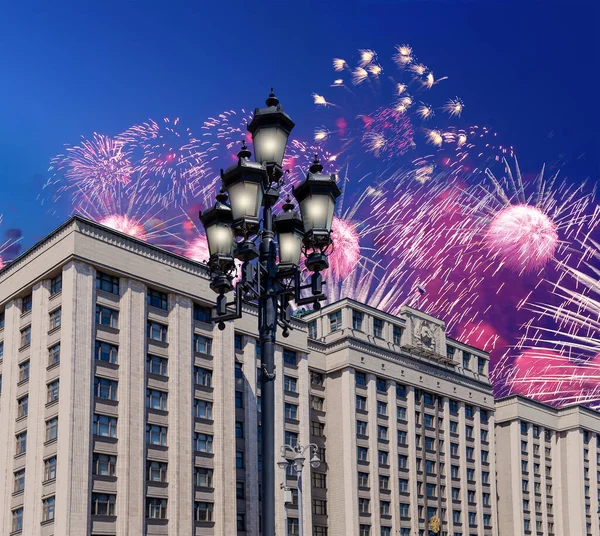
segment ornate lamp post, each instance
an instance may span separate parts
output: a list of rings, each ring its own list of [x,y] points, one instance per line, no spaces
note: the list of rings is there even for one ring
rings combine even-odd
[[[217,293],[215,321],[221,330],[225,328],[225,321],[242,317],[242,303],[255,304],[259,314],[259,336],[262,349],[262,381],[261,386],[262,408],[262,535],[275,536],[275,518],[274,385],[275,373],[274,356],[277,326],[282,327],[282,336],[287,337],[291,328],[288,303],[293,300],[297,306],[311,304],[317,311],[321,301],[325,299],[321,271],[328,267],[327,255],[331,246],[331,224],[336,200],[341,193],[336,183],[336,176],[324,174],[316,156],[305,181],[294,190],[293,194],[300,206],[301,216],[296,212],[289,198],[283,206],[283,213],[273,217],[273,208],[279,199],[283,173],[282,164],[288,137],[294,125],[271,90],[266,108],[256,109],[248,130],[252,135],[256,161],[250,161],[251,154],[244,143],[238,155],[238,162],[225,171],[221,170],[222,188],[213,207],[199,215],[206,232],[210,254],[211,288]],[[226,294],[233,290],[235,259],[242,261],[241,280],[236,284],[234,301],[228,302]],[[312,272],[309,283],[303,285],[300,266],[302,253],[306,256],[306,268]]]
[[[302,494],[303,470],[306,459],[305,455],[307,451],[313,452],[310,461],[311,466],[316,469],[320,466],[321,462],[317,454],[318,450],[318,446],[312,443],[303,448],[299,443],[293,447],[285,444],[281,448],[281,459],[278,463],[279,467],[285,470],[288,466],[294,466],[298,475],[298,508],[299,530],[299,536],[303,536],[303,513]],[[289,459],[285,457],[288,454],[292,454],[293,458]],[[287,533],[287,526],[286,528],[286,535]]]

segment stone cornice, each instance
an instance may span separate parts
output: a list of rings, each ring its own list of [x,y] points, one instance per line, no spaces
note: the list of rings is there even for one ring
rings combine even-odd
[[[351,337],[345,337],[329,343],[325,343],[313,340],[309,340],[308,346],[310,351],[311,349],[326,354],[345,349],[354,350],[399,364],[420,372],[443,379],[456,384],[470,388],[482,389],[491,393],[492,385],[488,382],[482,381],[453,372],[453,368],[447,368],[432,362],[426,362],[420,359],[414,357],[407,353],[402,353],[384,349],[379,346]],[[349,366],[346,363],[342,368]]]

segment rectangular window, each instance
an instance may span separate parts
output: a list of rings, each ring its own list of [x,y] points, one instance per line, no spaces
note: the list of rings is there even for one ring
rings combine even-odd
[[[243,408],[244,406],[243,396],[243,392],[239,391],[235,391],[235,407],[238,408]]]
[[[363,317],[363,313],[359,311],[353,310],[352,313],[352,319],[353,329],[355,330],[362,331]]]
[[[409,517],[409,513],[410,505],[406,503],[400,503],[400,517],[404,518],[408,518]]]
[[[377,403],[377,414],[382,416],[386,416],[387,414],[387,403],[378,400]]]
[[[406,479],[399,479],[399,492],[404,493],[408,493],[409,489],[409,481]]]
[[[22,347],[27,346],[31,344],[31,326],[27,326],[20,331],[20,346]]]
[[[463,368],[466,369],[470,369],[470,365],[471,357],[470,353],[463,351]]]
[[[194,517],[195,521],[200,521],[209,522],[213,521],[213,503],[205,502],[194,502]]]
[[[297,518],[288,518],[287,523],[287,534],[290,536],[297,536],[300,534],[299,529],[299,522]]]
[[[17,400],[17,418],[21,418],[27,416],[28,412],[28,396],[26,395]]]
[[[285,403],[285,418],[288,419],[297,420],[297,412],[298,406],[294,404],[289,403]]]
[[[148,519],[167,519],[167,499],[151,498],[146,498],[146,515]]]
[[[404,469],[408,468],[408,457],[405,455],[398,455],[398,465],[399,469]]]
[[[375,337],[382,338],[383,336],[383,320],[379,318],[373,318],[373,333]]]
[[[150,339],[161,342],[167,342],[167,334],[168,326],[155,322],[149,321],[147,325],[147,337]]]
[[[370,510],[370,499],[363,498],[359,498],[359,514],[368,514]]]
[[[482,483],[485,484],[489,484],[489,472],[484,471],[484,472],[481,473],[482,477]]]
[[[201,386],[208,387],[212,387],[212,371],[208,369],[202,367],[194,366],[194,379],[196,384]]]
[[[47,481],[54,480],[56,477],[56,468],[57,460],[56,455],[45,460],[44,461],[44,482]]]
[[[435,470],[436,462],[431,460],[426,460],[425,463],[425,472],[428,474],[435,474]]]
[[[359,472],[358,475],[358,486],[361,487],[368,488],[369,486],[369,473]]]
[[[452,490],[452,499],[455,500],[459,500],[460,494],[460,488],[453,487]]]
[[[326,482],[326,474],[322,473],[312,472],[312,486],[316,488],[319,488],[324,489],[327,487]]]
[[[325,379],[323,374],[317,372],[311,371],[311,385],[320,386],[324,386]]]
[[[4,329],[5,325],[5,311],[3,310],[1,311],[0,312],[0,329]]]
[[[468,418],[472,418],[474,415],[474,410],[473,406],[465,404],[465,416]]]
[[[118,347],[114,345],[104,342],[96,340],[95,343],[95,359],[97,360],[115,364],[117,363],[118,353]]]
[[[385,393],[387,390],[387,383],[385,379],[381,378],[376,378],[376,387],[377,391]]]
[[[200,433],[195,433],[194,438],[194,449],[199,452],[206,453],[213,453],[213,436],[208,434]]]
[[[93,453],[93,458],[92,471],[94,475],[103,476],[114,477],[116,474],[116,466],[117,460],[116,456],[107,455],[105,454]]]
[[[455,400],[450,399],[449,402],[449,408],[450,412],[455,413],[459,412],[458,411],[458,402]]]
[[[241,421],[236,421],[235,424],[235,435],[236,439],[240,439],[244,437],[244,423]]]
[[[50,521],[54,520],[55,510],[55,497],[51,496],[43,499],[42,502],[43,509],[42,522]]]
[[[355,384],[362,387],[366,386],[367,381],[366,376],[367,375],[361,372],[355,371]]]
[[[447,359],[453,361],[454,359],[456,348],[448,344],[446,349],[447,351]]]
[[[356,398],[356,408],[357,410],[366,411],[366,404],[367,400],[366,397],[364,397],[357,395]]]
[[[200,353],[204,354],[211,355],[212,349],[212,339],[202,336],[203,335],[194,334],[194,350],[196,353]]]
[[[424,414],[424,425],[427,427],[434,427],[434,416],[429,414]]]
[[[435,498],[437,495],[437,485],[432,483],[427,483],[426,488],[426,493],[427,497],[431,498]]]
[[[164,462],[152,461],[146,461],[146,472],[148,481],[156,482],[160,482],[164,483],[167,482],[167,474],[168,464]]]
[[[407,433],[406,431],[398,430],[397,435],[397,437],[398,445],[402,446],[406,446],[407,444]]]
[[[484,358],[480,357],[478,357],[478,373],[480,374],[484,374],[485,372],[485,367],[486,361]]]
[[[157,290],[149,288],[147,292],[147,305],[164,310],[167,310],[167,294]]]
[[[0,362],[2,362],[4,353],[4,342],[2,341],[0,341]]]
[[[331,332],[335,332],[341,330],[342,328],[342,312],[343,311],[339,310],[337,311],[329,314],[330,330]]]
[[[152,409],[164,411],[168,410],[167,409],[167,405],[168,393],[160,390],[147,389],[146,394],[146,407]]]
[[[113,328],[118,328],[118,311],[100,305],[96,305],[96,324],[106,326]]]
[[[296,447],[298,443],[298,434],[294,432],[289,431],[285,431],[285,445],[292,447]]]
[[[118,382],[116,381],[98,377],[96,376],[94,379],[94,396],[105,399],[112,400],[117,400],[117,396]]]
[[[213,488],[213,469],[201,467],[195,467],[195,486],[200,487],[209,488]]]
[[[23,508],[19,508],[12,511],[12,525],[11,527],[13,532],[22,531],[23,527]]]
[[[317,337],[317,325],[316,321],[313,320],[308,323],[308,337],[314,339],[318,338]]]
[[[21,314],[24,314],[31,311],[32,309],[32,296],[31,294],[22,298],[22,307]]]
[[[475,480],[475,474],[474,469],[467,468],[467,480],[470,482],[474,482]]]
[[[91,514],[94,515],[115,516],[115,511],[116,495],[112,494],[96,493],[92,493],[92,503]]]
[[[456,479],[460,478],[459,477],[459,467],[455,465],[452,465],[451,468],[451,478]]]
[[[165,376],[167,375],[167,369],[168,359],[154,355],[148,354],[146,358],[146,369],[147,373]]]
[[[212,323],[212,308],[204,306],[198,304],[194,304],[193,315],[194,319],[206,323]],[[241,348],[241,337],[238,335],[235,336],[239,338],[239,348],[236,345],[236,349],[242,349]]]
[[[242,451],[236,451],[236,468],[238,469],[242,469],[245,467],[244,458],[244,452]]]
[[[60,343],[57,343],[48,349],[48,366],[52,366],[59,363],[60,361]]]
[[[146,424],[146,443],[148,444],[162,446],[167,446],[167,428],[162,426]]]
[[[393,326],[393,343],[398,346],[401,345],[401,341],[403,330],[403,328],[399,326]]]
[[[59,275],[52,279],[51,278],[50,289],[50,295],[51,297],[56,295],[62,291],[62,274],[59,274]]]
[[[234,375],[236,379],[242,379],[244,378],[243,369],[243,364],[239,362],[236,361],[234,367],[235,365]]]
[[[283,352],[283,360],[285,365],[297,366],[297,355],[295,351],[288,350],[284,349]]]
[[[46,421],[46,431],[45,440],[46,442],[51,441],[57,439],[58,427],[58,418],[54,418]]]
[[[49,313],[49,329],[52,330],[57,328],[60,327],[61,323],[61,308],[59,308]]]
[[[57,401],[59,397],[59,381],[58,379],[48,384],[47,385],[47,403],[51,403]]]
[[[239,482],[236,482],[236,499],[245,500],[246,495],[245,494],[245,482],[241,481],[237,481]]]
[[[380,440],[384,440],[384,441],[388,439],[388,428],[384,426],[378,425],[378,439]]]
[[[297,379],[293,377],[286,375],[284,377],[284,390],[286,391],[293,392],[297,392]]]
[[[325,500],[317,499],[313,499],[312,511],[313,515],[327,515],[327,503]]]
[[[466,457],[467,461],[474,461],[474,448],[472,447],[468,447],[467,445],[466,450]]]
[[[311,409],[317,411],[324,411],[324,398],[315,396],[313,396],[315,395],[311,396]]]
[[[397,408],[397,420],[406,421],[406,408],[399,406]]]
[[[488,412],[487,410],[481,409],[480,410],[480,420],[482,424],[488,424],[489,419]]]
[[[25,487],[25,469],[21,469],[23,470],[16,471],[14,474],[14,485],[13,492],[16,493],[23,491]]]
[[[423,395],[423,400],[424,404],[432,406],[435,404],[435,396],[432,394],[428,392],[424,392]]]
[[[96,279],[96,289],[98,289],[110,293],[118,295],[119,293],[119,278],[101,272],[97,272]]]
[[[212,420],[212,402],[204,400],[196,399],[194,401],[194,417],[200,419]]]
[[[356,434],[360,436],[367,436],[367,422],[366,422],[358,420],[356,422]]]
[[[385,466],[389,465],[388,460],[388,452],[380,450],[378,452],[378,461],[379,465],[383,465]]]
[[[357,447],[357,460],[360,461],[368,461],[368,449],[365,447]]]

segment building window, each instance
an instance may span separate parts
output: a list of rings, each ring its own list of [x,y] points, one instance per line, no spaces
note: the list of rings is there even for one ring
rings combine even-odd
[[[54,418],[46,421],[46,431],[45,440],[46,442],[51,441],[57,439],[58,425],[58,418]]]
[[[31,311],[32,309],[32,296],[31,294],[22,298],[22,307],[21,314],[24,314]]]
[[[244,437],[244,423],[241,421],[236,421],[235,424],[235,438],[240,439]]]
[[[48,481],[55,480],[56,476],[56,466],[57,460],[56,455],[45,460],[44,461],[44,482]]]
[[[48,366],[52,366],[59,363],[60,361],[60,343],[57,343],[48,349]]]
[[[435,474],[435,470],[436,462],[431,460],[426,460],[425,463],[425,472],[428,474]]]
[[[19,508],[12,511],[12,531],[15,532],[22,531],[23,527],[23,508]]]
[[[241,514],[239,513],[237,514],[236,525],[237,531],[245,531],[246,529],[245,518],[245,514]]]
[[[380,450],[378,452],[378,461],[379,465],[383,465],[385,466],[389,465],[388,460],[388,452]]]
[[[398,465],[399,469],[404,469],[408,468],[408,457],[405,455],[398,454]]]
[[[406,421],[406,408],[399,406],[397,408],[397,420],[402,421]]]
[[[520,426],[521,434],[522,434],[526,435],[528,432],[528,423],[526,422],[522,421],[520,422]]]
[[[60,327],[61,323],[61,308],[59,308],[52,311],[49,315],[49,329],[52,330],[57,328]]]
[[[167,428],[162,426],[146,424],[146,443],[148,444],[162,446],[167,446]]]
[[[55,508],[55,496],[45,498],[42,500],[43,508],[42,522],[50,521],[54,520]]]
[[[297,536],[300,534],[299,531],[299,522],[297,518],[288,518],[287,523],[287,534],[290,536]]]
[[[324,375],[321,373],[311,371],[310,376],[311,374],[311,384],[317,386],[324,386],[324,380],[325,382]]]
[[[93,433],[98,436],[116,438],[117,436],[117,418],[98,414],[94,414],[93,421]]]
[[[470,363],[471,357],[470,353],[463,351],[463,368],[466,369],[470,369]]]
[[[28,412],[28,396],[26,395],[17,400],[17,418],[21,418],[27,416]]]
[[[208,488],[212,488],[213,484],[213,469],[201,467],[195,467],[195,486],[200,487]]]
[[[356,408],[357,410],[366,411],[366,401],[367,403],[366,397],[364,397],[357,395],[356,398]]]
[[[297,420],[297,412],[298,406],[294,404],[289,403],[285,403],[284,414],[285,412],[285,417],[286,419]]]
[[[234,375],[236,379],[242,379],[244,378],[243,371],[243,364],[239,362],[236,361],[234,365],[235,369],[234,370]]]
[[[212,347],[212,340],[209,338],[201,335],[195,334],[194,337],[194,350],[196,353],[200,353],[204,354],[211,355]]]
[[[353,329],[355,330],[362,331],[363,317],[363,313],[359,311],[353,310],[352,313],[352,319]]]
[[[489,420],[488,410],[480,409],[480,418],[481,424],[483,424],[487,425]]]
[[[454,442],[450,443],[450,452],[451,456],[458,456],[458,451],[459,445],[456,443],[452,443]]]
[[[47,403],[51,403],[57,401],[59,397],[59,381],[58,379],[48,384],[47,385]]]
[[[384,426],[378,425],[378,439],[386,441],[388,438],[388,428]]]
[[[114,477],[116,474],[116,466],[117,460],[116,456],[94,453],[93,456],[93,461],[92,470],[93,474],[99,476],[103,476]]]
[[[328,536],[328,528],[325,526],[316,526],[316,524],[313,528],[313,535],[311,536]]]
[[[96,340],[95,343],[95,359],[101,361],[116,364],[118,355],[118,350],[117,346],[107,343]]]
[[[194,379],[196,384],[201,386],[208,387],[212,387],[212,371],[203,367],[199,367],[195,366],[194,369]]]
[[[22,347],[30,345],[31,341],[31,326],[27,326],[20,331],[20,346]]]
[[[285,445],[292,447],[296,447],[298,443],[298,434],[294,432],[289,431],[285,431]]]
[[[339,310],[337,311],[329,314],[330,330],[331,332],[335,332],[341,330],[342,328],[342,312],[343,311]]]
[[[468,490],[468,499],[467,497],[468,502],[472,504],[475,503],[475,491],[471,490]]]
[[[399,326],[393,326],[393,343],[398,346],[401,345],[401,341],[403,330],[403,328]]]
[[[118,295],[119,293],[119,278],[101,272],[97,272],[96,279],[96,289],[98,289],[110,293]]]
[[[362,387],[366,386],[367,383],[366,374],[361,372],[355,371],[355,384]]]
[[[19,364],[19,374],[18,378],[19,383],[21,382],[29,379],[30,364],[29,360]]]
[[[409,511],[410,505],[406,503],[400,503],[400,517],[404,518],[408,518],[410,514],[409,515]]]
[[[427,427],[434,427],[434,416],[429,414],[424,414],[424,425]]]
[[[52,279],[51,278],[50,289],[50,295],[51,297],[56,295],[62,291],[62,274],[59,274],[59,275]]]
[[[468,418],[472,418],[474,415],[474,410],[473,406],[469,405],[465,405],[465,416]]]
[[[115,516],[115,511],[116,495],[112,494],[96,493],[92,493],[92,505],[91,514],[94,515]]]
[[[359,498],[359,514],[368,514],[370,510],[370,499],[364,498]]]
[[[402,446],[406,446],[407,444],[407,433],[406,431],[398,430],[397,435],[397,437],[398,445]]]
[[[322,473],[313,472],[312,475],[312,486],[316,488],[319,488],[324,489],[327,487],[326,482],[326,474]]]
[[[213,436],[208,434],[202,433],[195,433],[194,438],[194,449],[199,452],[206,453],[213,453]]]
[[[474,461],[474,448],[472,447],[468,447],[467,445],[466,450],[466,457],[467,461]]]
[[[146,406],[147,408],[165,411],[167,410],[167,403],[168,393],[160,390],[147,389],[146,396]]]
[[[297,364],[297,356],[296,352],[289,350],[284,349],[283,352],[283,360],[285,365],[289,365],[294,366]]]
[[[485,359],[481,357],[478,357],[478,373],[480,374],[484,374],[485,370]]]
[[[308,323],[308,337],[314,339],[318,338],[317,337],[317,325],[316,321],[313,320]]]
[[[315,395],[311,396],[311,409],[317,411],[324,411],[324,398],[315,396],[314,396]]]
[[[387,383],[385,379],[381,378],[376,378],[376,387],[377,391],[386,393],[387,389]]]
[[[327,515],[327,504],[326,500],[317,499],[313,499],[312,510],[313,515]]]
[[[16,493],[23,491],[25,487],[25,468],[14,473],[14,487],[13,492]]]
[[[488,451],[482,450],[481,453],[481,459],[482,463],[487,463],[488,461]]]
[[[212,420],[212,402],[204,400],[196,399],[194,401],[194,417],[200,419]]]
[[[377,414],[382,416],[386,416],[387,414],[387,403],[378,400],[377,403]]]
[[[242,469],[245,467],[244,460],[244,452],[242,451],[236,451],[236,468],[238,469]],[[291,467],[293,466],[289,466],[287,467]]]
[[[167,310],[167,294],[153,289],[149,288],[147,292],[147,305],[164,310]]]
[[[380,490],[388,490],[389,488],[389,477],[385,475],[379,475],[379,486]]]
[[[165,343],[167,340],[167,336],[168,326],[155,322],[149,321],[147,325],[147,338],[157,341]]]
[[[483,493],[482,496],[482,501],[484,506],[490,506],[490,494],[488,493]]]
[[[368,448],[364,447],[357,447],[357,460],[360,461],[368,461]]]
[[[151,498],[146,498],[146,514],[148,519],[167,519],[167,499]]]
[[[236,499],[245,500],[245,482],[241,481],[237,481],[239,482],[236,482]]]
[[[435,498],[437,495],[437,484],[427,483],[426,486],[426,493],[427,497],[431,498]]]
[[[453,500],[459,500],[460,490],[460,488],[453,487],[451,493],[453,494],[451,495]]]
[[[470,482],[474,482],[475,480],[475,474],[474,469],[467,468],[467,480]]]
[[[459,467],[455,465],[451,465],[451,478],[456,479],[460,478],[459,477]]]
[[[399,398],[406,398],[406,386],[398,383],[396,383],[396,397]]]
[[[193,315],[195,320],[210,324],[212,323],[212,309],[209,307],[202,306],[194,303]],[[236,336],[239,340],[239,348],[237,346],[234,348],[241,349],[241,336],[237,335]]]
[[[383,334],[383,320],[379,318],[373,318],[373,333],[375,337],[382,338]]]
[[[146,364],[147,372],[153,374],[167,376],[167,366],[168,360],[165,358],[153,355],[147,355]]]
[[[118,311],[109,308],[104,306],[96,305],[96,323],[100,325],[107,326],[113,328],[118,328]]]
[[[243,393],[242,391],[235,391],[235,407],[238,408],[244,408]]]
[[[447,345],[447,359],[453,361],[454,359],[456,348],[450,345]]]
[[[359,436],[367,436],[367,422],[358,420],[356,422],[356,434]]]
[[[521,443],[521,453],[526,454],[527,454],[528,443],[527,442],[522,440]]]
[[[3,310],[1,311],[0,312],[0,329],[4,329],[5,325],[5,311]]]
[[[194,517],[195,521],[200,521],[209,522],[213,521],[213,503],[205,502],[194,502]]]
[[[531,528],[530,520],[528,519],[524,519],[524,530],[525,532],[529,532]]]
[[[4,342],[2,341],[0,341],[0,362],[2,362],[4,353]]]
[[[358,475],[358,485],[359,487],[368,488],[369,486],[369,473],[359,472]]]
[[[482,475],[482,483],[485,484],[489,484],[489,472],[485,471],[481,473]]]
[[[455,400],[450,399],[449,402],[449,408],[450,412],[454,413],[458,413],[458,402]]]
[[[286,391],[293,392],[297,392],[297,379],[287,375],[285,375],[284,378],[284,390]]]
[[[112,400],[117,400],[117,395],[118,381],[110,380],[105,378],[95,377],[94,380],[94,396],[105,399]]]

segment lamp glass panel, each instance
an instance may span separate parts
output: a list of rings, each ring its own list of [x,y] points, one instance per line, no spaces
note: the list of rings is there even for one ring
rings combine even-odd
[[[209,247],[209,251],[211,255],[233,256],[233,248],[234,242],[232,229],[228,226],[220,224],[214,224],[209,226],[206,230],[207,239]]]
[[[278,235],[279,249],[279,257],[280,263],[286,264],[299,265],[301,256],[302,238],[297,233],[293,232],[281,233]]]
[[[312,194],[300,203],[305,232],[309,232],[315,229],[331,231],[332,221],[335,203],[329,194]]]
[[[228,191],[232,212],[233,219],[236,220],[247,217],[256,219],[262,202],[263,192],[260,184],[253,182],[249,182],[241,181],[228,187]]]
[[[253,144],[256,161],[261,163],[268,162],[274,162],[280,165],[282,164],[288,137],[288,134],[282,129],[276,126],[263,126],[256,130],[253,137]]]

